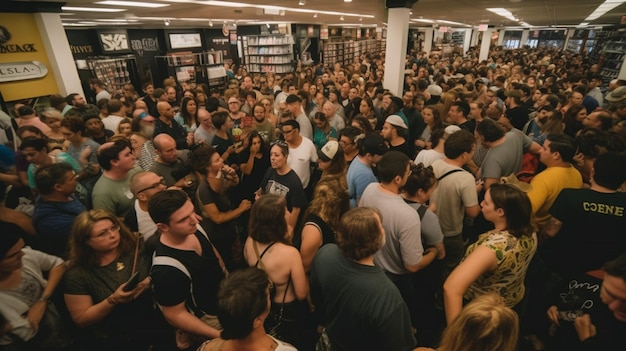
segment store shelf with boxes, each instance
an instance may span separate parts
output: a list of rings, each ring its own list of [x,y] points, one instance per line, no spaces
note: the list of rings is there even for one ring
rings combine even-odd
[[[354,59],[357,58],[364,54],[373,54],[381,52],[381,41],[384,45],[384,41],[373,39],[367,40],[352,41],[338,42],[330,42],[325,44],[323,48],[323,61],[330,66],[334,65],[336,62],[344,66],[353,63]]]
[[[85,61],[88,69],[90,70],[92,75],[102,81],[109,91],[115,91],[122,90],[123,84],[131,84],[138,79],[132,75],[136,75],[137,69],[136,59],[134,55],[124,55],[126,56],[110,57],[92,57],[86,60]]]
[[[193,84],[198,84],[202,83],[206,84],[211,88],[221,89],[226,85],[227,76],[221,51],[205,51],[200,53],[184,52],[170,53],[165,56],[156,56],[157,63],[162,69],[166,69],[169,74],[174,77],[179,85],[182,83]]]
[[[253,72],[257,73],[264,72],[282,73],[293,72],[294,68],[294,55],[293,50],[294,40],[292,35],[286,34],[271,34],[267,35],[250,35],[241,37],[244,62],[249,72]]]
[[[612,31],[604,43],[602,51],[602,55],[604,59],[600,73],[604,78],[606,84],[611,80],[618,78],[623,65],[626,60],[626,28],[621,28],[618,30]]]

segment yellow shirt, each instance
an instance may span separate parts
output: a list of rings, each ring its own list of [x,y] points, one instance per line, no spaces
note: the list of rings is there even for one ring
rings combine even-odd
[[[539,229],[543,227],[548,221],[550,217],[549,210],[562,189],[569,188],[582,188],[582,177],[579,171],[572,166],[568,167],[549,167],[535,176],[530,183],[533,188],[528,193],[532,206],[532,210],[534,215],[533,220]]]

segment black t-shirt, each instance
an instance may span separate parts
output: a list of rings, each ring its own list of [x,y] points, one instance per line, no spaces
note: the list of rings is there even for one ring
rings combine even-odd
[[[107,142],[115,133],[114,132],[107,129],[104,129],[104,135],[99,137],[92,137],[90,138],[101,145]]]
[[[224,213],[232,210],[233,208],[228,198],[225,194],[217,193],[212,189],[206,181],[202,181],[198,187],[198,196],[202,204],[196,204],[197,209],[204,205],[215,204],[219,211]],[[221,223],[216,223],[212,221],[207,217],[204,217],[203,223],[204,227],[212,238],[222,238],[230,236],[235,233],[234,220]]]
[[[305,218],[303,226],[305,226],[309,223],[316,226],[320,230],[322,237],[322,246],[331,243],[335,243],[335,233],[333,229],[323,219],[318,216],[314,214],[310,214]],[[302,230],[298,230],[293,239],[293,244],[299,251],[302,243]]]
[[[522,130],[525,125],[528,121],[528,115],[529,113],[527,109],[523,107],[515,107],[506,111],[506,115],[509,119],[512,125],[518,130]]]
[[[255,197],[255,193],[259,188],[266,172],[270,166],[269,153],[265,152],[260,159],[255,157],[253,167],[251,173],[247,175],[242,173],[239,185],[234,190],[235,198],[239,200],[247,199],[253,201]],[[240,164],[248,163],[247,162],[250,156],[250,151],[246,148],[239,156],[239,160]]]
[[[389,145],[389,151],[398,151],[403,153],[412,160],[415,158],[415,149],[406,139],[405,142],[397,146]]]
[[[306,196],[302,187],[302,184],[295,171],[291,170],[285,175],[279,175],[274,168],[267,169],[267,171],[261,183],[261,187],[264,194],[275,194],[285,197],[287,204],[287,208],[290,212],[294,207],[296,208],[305,209],[308,204]]]
[[[234,144],[234,141],[232,135],[228,134],[228,139],[223,139],[216,134],[213,138],[211,143],[213,147],[220,155],[224,154],[230,146]],[[229,165],[237,163],[237,156],[235,153],[231,153],[228,159],[224,160],[225,163]]]
[[[176,249],[159,242],[156,251],[156,256],[166,256],[174,258],[184,265],[192,278],[191,282],[185,273],[174,267],[162,265],[153,265],[151,271],[152,285],[155,299],[161,306],[174,306],[184,302],[191,304],[190,287],[193,282],[193,300],[199,310],[212,315],[216,315],[216,307],[219,284],[224,277],[217,258],[214,253],[211,244],[201,232],[197,231],[194,235],[198,238],[202,248],[202,257],[194,251]],[[194,309],[196,316],[201,317],[202,313]]]
[[[178,150],[190,149],[187,143],[187,133],[186,129],[173,119],[171,121],[171,126],[157,118],[155,122],[155,128],[153,136],[157,136],[158,134],[165,133],[171,136],[176,142],[176,146]]]
[[[626,193],[602,193],[589,189],[564,189],[558,196],[550,210],[551,215],[562,222],[562,228],[556,236],[546,241],[539,251],[542,258],[551,269],[565,277],[600,268],[607,261],[615,258],[620,254],[626,251],[626,236],[623,231],[626,226],[626,217],[624,212],[626,207]]]

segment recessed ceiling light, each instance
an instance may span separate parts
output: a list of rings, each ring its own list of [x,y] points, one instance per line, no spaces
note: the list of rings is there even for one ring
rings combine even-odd
[[[158,8],[163,7],[170,6],[169,4],[155,3],[142,2],[130,1],[120,1],[106,0],[108,1],[104,1],[94,2],[97,4],[105,5],[122,6],[135,7],[154,8]]]
[[[105,8],[101,8],[81,7],[65,7],[60,8],[64,11],[72,11],[93,12],[122,12],[127,10],[125,9]]]
[[[317,18],[318,16],[318,15],[316,12],[313,16],[313,18]]]

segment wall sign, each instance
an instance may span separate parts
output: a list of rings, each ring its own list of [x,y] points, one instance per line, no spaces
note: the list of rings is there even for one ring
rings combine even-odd
[[[104,53],[130,53],[130,47],[129,43],[128,36],[126,29],[116,29],[114,30],[102,30],[98,31],[98,36]]]
[[[200,33],[183,33],[179,34],[169,34],[170,44],[171,49],[190,48],[202,47],[201,37]]]
[[[37,52],[35,44],[31,43],[8,43],[11,41],[12,35],[6,27],[0,25],[0,54],[13,53],[20,53]]]
[[[143,52],[159,52],[159,47],[158,40],[155,36],[154,38],[145,38],[134,40],[130,40],[132,50],[136,51],[138,55],[143,56]]]
[[[37,61],[25,61],[23,62],[0,63],[0,82],[5,82],[25,80],[45,77],[48,72],[46,65]]]

